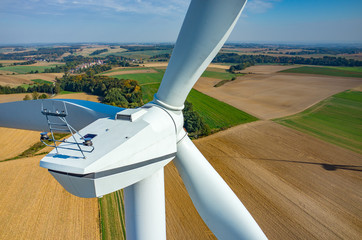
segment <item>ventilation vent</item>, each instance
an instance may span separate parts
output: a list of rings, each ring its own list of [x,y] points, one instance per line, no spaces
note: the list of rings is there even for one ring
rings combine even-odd
[[[140,117],[147,112],[144,109],[140,108],[136,109],[127,109],[117,113],[115,119],[118,120],[124,120],[132,122],[139,118]]]

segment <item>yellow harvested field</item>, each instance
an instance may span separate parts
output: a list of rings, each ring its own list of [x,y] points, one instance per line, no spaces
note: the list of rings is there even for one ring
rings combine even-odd
[[[56,180],[48,173],[46,169],[39,167],[39,162],[43,155],[31,158],[0,162],[0,239],[100,239],[98,199],[85,199],[76,197],[66,192]],[[35,143],[39,141],[39,133],[31,131],[12,129],[0,128],[0,160],[18,155]],[[75,94],[61,95],[59,97],[76,98],[98,101],[97,97],[81,93]],[[0,102],[21,100],[25,94],[12,94],[10,95],[0,95]]]
[[[28,65],[29,66],[42,66],[57,65],[64,65],[64,63],[60,62],[50,62],[42,61],[38,61],[34,64]]]
[[[28,95],[30,96],[32,94],[28,93],[21,93],[19,94],[0,94],[0,103],[10,102],[17,101],[22,101],[25,96]]]
[[[98,204],[97,199],[87,199],[75,197],[64,190],[58,182],[48,173],[46,169],[39,167],[39,162],[42,156],[21,159],[0,163],[0,239],[100,239]]]
[[[76,99],[90,101],[96,102],[100,102],[99,97],[95,95],[91,95],[86,93],[69,93],[71,94],[67,94],[57,95],[53,98],[56,99]]]
[[[276,72],[291,66],[276,66],[268,65],[266,66],[255,66],[248,68],[244,71],[252,73],[238,77],[235,81],[229,82],[219,87],[213,87],[216,81],[209,78],[201,78],[196,84],[194,88],[199,91],[242,110],[259,118],[264,119],[271,119],[285,116],[297,113],[336,93],[358,86],[362,84],[362,78],[357,78],[337,77],[316,75],[276,73]]]
[[[8,64],[6,65],[14,63],[25,62],[22,60],[0,60],[0,64]]]
[[[147,67],[166,67],[168,66],[168,62],[150,62],[148,63],[142,64],[142,66]]]
[[[361,161],[362,155],[325,142],[305,134],[269,121],[259,121],[238,126],[195,141],[196,145],[204,155],[229,185],[251,213],[269,239],[359,239],[362,234],[362,190]],[[170,165],[166,167],[166,197],[168,232],[169,239],[197,239],[212,239],[211,233],[205,228],[191,202],[174,166]]]
[[[153,69],[142,69],[138,70],[129,70],[117,71],[104,74],[102,75],[109,76],[121,75],[128,74],[145,73],[156,73],[158,72]]]
[[[57,77],[59,78],[63,76],[63,73],[39,73],[37,74],[22,74],[8,75],[6,74],[0,75],[0,85],[18,86],[19,85],[23,84],[27,84],[34,83],[30,80],[36,79],[40,79],[48,81],[55,82],[55,78]]]
[[[126,49],[118,47],[112,49],[107,45],[91,45],[89,46],[84,47],[79,51],[77,51],[77,54],[84,56],[88,56],[95,51],[104,49],[108,49],[108,51],[103,54],[108,54],[122,52],[126,51]]]
[[[20,154],[33,145],[39,141],[40,136],[39,132],[33,131],[15,129],[5,128],[0,127],[0,161],[6,159],[18,156]]]

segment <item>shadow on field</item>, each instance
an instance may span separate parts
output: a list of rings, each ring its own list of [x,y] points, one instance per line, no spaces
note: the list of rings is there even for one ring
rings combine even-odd
[[[341,165],[322,163],[317,163],[311,162],[297,161],[287,160],[269,159],[258,159],[256,160],[274,161],[281,162],[294,163],[305,164],[314,165],[318,165],[322,167],[324,169],[328,171],[335,171],[340,169],[342,170],[346,170],[362,172],[362,166],[354,165]]]

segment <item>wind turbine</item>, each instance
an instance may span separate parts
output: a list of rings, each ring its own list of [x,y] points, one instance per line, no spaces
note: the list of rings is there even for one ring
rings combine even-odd
[[[199,214],[218,239],[267,239],[253,218],[234,193],[194,145],[183,129],[183,104],[192,87],[218,52],[230,34],[242,11],[246,0],[192,0],[191,2],[165,74],[153,101],[137,109],[124,109],[92,102],[77,100],[43,100],[15,102],[0,104],[0,126],[43,131],[56,131],[63,127],[72,131],[72,136],[53,150],[40,161],[40,166],[46,168],[67,191],[79,197],[98,197],[124,188],[126,216],[126,234],[128,239],[166,239],[164,180],[163,167],[173,159],[188,192]]]

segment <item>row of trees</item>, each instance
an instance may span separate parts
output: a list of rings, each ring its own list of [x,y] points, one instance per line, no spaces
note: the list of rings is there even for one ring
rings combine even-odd
[[[122,107],[135,107],[143,105],[142,97],[141,89],[137,81],[133,80],[127,80],[121,79],[111,78],[107,76],[89,75],[85,74],[77,75],[72,75],[65,74],[62,79],[60,79],[61,88],[67,91],[80,92],[84,92],[104,97],[104,103]]]
[[[17,66],[15,65],[29,65],[34,64],[37,62],[34,60],[31,60],[27,61],[18,63],[16,62],[11,65]]]
[[[158,61],[161,62],[168,61],[170,59],[171,55],[172,54],[166,53],[165,54],[161,54],[155,55],[149,58],[152,60]]]
[[[1,86],[0,84],[0,94],[7,94],[22,93],[26,93],[39,92],[43,93],[56,94],[60,92],[61,91],[59,82],[53,85],[51,84],[37,84],[31,85],[27,88],[20,86],[14,88],[7,86]]]
[[[183,126],[189,134],[190,138],[197,138],[201,136],[205,136],[210,135],[211,131],[210,127],[206,124],[202,117],[193,109],[193,105],[189,102],[185,100],[185,106],[183,110],[184,118],[184,126]]]
[[[255,65],[249,62],[244,62],[239,64],[231,66],[230,65],[229,71],[230,73],[234,73],[238,71],[244,70],[244,69],[253,65]]]
[[[333,57],[325,56],[321,58],[312,58],[314,57],[308,58],[298,57],[280,56],[258,55],[239,55],[235,53],[220,53],[214,58],[213,62],[232,63],[241,63],[248,62],[252,65],[257,64],[267,63],[288,64],[299,64],[312,65],[335,66],[352,66],[350,67],[358,66],[362,66],[362,61],[352,59],[348,59],[340,57]]]
[[[33,100],[42,99],[47,99],[48,97],[48,95],[44,93],[42,94],[37,93],[39,92],[32,92],[32,94],[31,95]],[[25,100],[31,100],[30,96],[28,94],[22,99]]]
[[[28,56],[32,56],[36,58],[49,59],[53,60],[63,55],[63,54],[68,52],[72,54],[80,47],[76,46],[73,46],[71,47],[58,47],[40,48],[36,50],[30,51],[19,52],[9,53],[6,54],[0,53],[0,59],[3,60],[22,60]]]
[[[106,52],[108,52],[108,49],[99,49],[101,50],[96,50],[90,54],[88,55],[92,56],[100,54]]]

